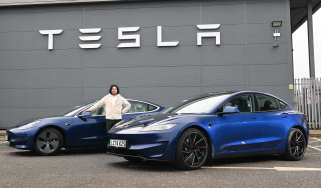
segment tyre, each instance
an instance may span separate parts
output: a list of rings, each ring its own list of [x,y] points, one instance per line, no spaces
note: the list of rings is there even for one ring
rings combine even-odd
[[[127,156],[123,158],[130,162],[136,163],[141,162],[144,160],[142,159],[137,157],[133,157]]]
[[[176,159],[175,164],[177,168],[184,170],[190,170],[197,169],[204,165],[209,157],[210,149],[210,145],[208,140],[204,133],[199,130],[194,128],[190,128],[185,131],[184,132],[179,139],[177,144],[176,155]]]
[[[287,151],[286,149],[285,158],[288,160],[297,161],[303,159],[304,155],[306,150],[307,144],[306,138],[304,134],[301,130],[296,128],[292,128],[288,136]]]
[[[35,141],[35,150],[38,154],[43,155],[53,155],[57,153],[60,149],[63,143],[63,137],[61,133],[57,129],[51,128],[47,128],[45,129],[40,131],[39,134],[37,134]]]

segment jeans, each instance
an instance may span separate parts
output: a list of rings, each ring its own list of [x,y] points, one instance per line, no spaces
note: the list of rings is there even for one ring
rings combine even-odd
[[[106,119],[106,128],[107,132],[117,123],[121,121],[121,119]]]

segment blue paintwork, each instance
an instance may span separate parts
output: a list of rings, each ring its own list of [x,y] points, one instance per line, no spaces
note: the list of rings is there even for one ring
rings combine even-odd
[[[18,128],[7,130],[9,145],[18,149],[33,150],[34,146],[35,137],[43,128],[53,127],[61,131],[64,137],[64,147],[69,148],[106,148],[106,141],[105,116],[94,116],[88,115],[83,117],[79,117],[78,114],[84,111],[93,104],[89,104],[76,109],[78,112],[69,116],[65,116],[48,118],[41,119],[36,121],[35,125],[27,129],[22,130]],[[155,103],[145,102],[157,107],[158,107],[155,111],[144,113],[132,113],[123,115],[123,120],[128,120],[132,119],[137,116],[151,115],[158,112],[162,111],[164,107],[154,104]]]
[[[108,147],[108,152],[120,156],[131,156],[140,157],[149,160],[175,161],[175,157],[177,141],[185,130],[192,127],[202,130],[210,140],[212,151],[212,158],[217,158],[229,156],[233,156],[261,154],[281,154],[286,152],[288,135],[291,128],[296,127],[301,128],[308,139],[309,131],[302,113],[294,111],[289,105],[284,109],[280,110],[265,112],[239,112],[229,109],[234,113],[223,113],[225,114],[216,113],[216,110],[228,100],[240,94],[248,94],[253,95],[260,92],[246,91],[240,91],[236,92],[230,92],[227,97],[214,106],[212,113],[194,114],[177,114],[169,113],[157,114],[153,116],[138,118],[124,126],[119,126],[112,128],[109,132],[108,139],[118,139],[127,140],[128,145],[126,149],[121,149],[113,147]],[[177,124],[172,128],[167,130],[144,132],[140,131],[140,128],[149,126],[160,122],[166,122],[166,124]],[[134,128],[138,131],[127,132]],[[280,99],[275,97],[276,99],[286,103]],[[274,96],[266,93],[264,95]],[[211,94],[203,96],[211,96]]]

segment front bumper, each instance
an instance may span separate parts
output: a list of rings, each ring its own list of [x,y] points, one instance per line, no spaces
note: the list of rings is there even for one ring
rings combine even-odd
[[[12,130],[7,130],[7,139],[9,143],[9,146],[14,147],[12,148],[27,150],[32,150],[33,148],[33,132],[24,131]]]
[[[153,133],[131,134],[124,134],[110,133],[107,138],[107,152],[114,155],[126,157],[127,156],[141,158],[145,160],[154,160],[167,161],[171,161],[175,159],[176,143],[176,133],[170,132],[162,132],[160,133]],[[127,144],[126,148],[120,148],[112,147],[108,144],[110,139],[126,140]]]

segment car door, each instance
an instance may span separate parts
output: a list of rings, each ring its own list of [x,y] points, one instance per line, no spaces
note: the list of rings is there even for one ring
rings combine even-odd
[[[75,146],[83,147],[84,146],[104,146],[107,138],[106,126],[105,111],[106,111],[104,106],[91,113],[91,116],[77,117],[77,121],[75,121],[70,129],[71,136],[71,143]],[[122,115],[122,119],[126,121],[135,117],[139,115],[145,114],[152,113],[158,109],[158,107],[149,103],[144,102],[135,100],[129,100],[131,107],[128,113]]]
[[[267,95],[258,93],[254,95],[255,106],[255,110],[254,114],[256,115],[257,119],[257,125],[262,131],[258,132],[257,138],[259,142],[257,146],[265,150],[273,150],[278,148],[283,140],[284,136],[285,128],[283,125],[284,121],[287,121],[288,115],[286,112],[286,104],[272,96]]]
[[[106,138],[106,126],[105,111],[104,106],[95,111],[90,115],[86,116],[82,116],[80,113],[76,118],[78,118],[73,123],[69,129],[69,134],[71,138],[71,142],[73,146],[79,147],[94,146],[96,147],[103,146]]]
[[[241,94],[232,98],[224,103],[221,108],[218,109],[217,113],[222,112],[225,106],[235,106],[239,108],[240,113],[229,113],[221,115],[216,116],[214,120],[214,128],[216,151],[217,155],[236,154],[250,152],[254,151],[257,147],[255,143],[256,141],[256,136],[257,132],[262,131],[256,127],[257,123],[257,116],[253,113],[254,109],[253,95],[249,94]]]

